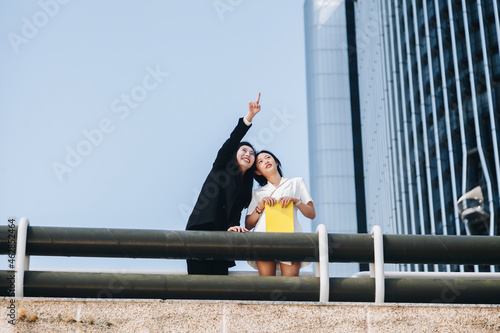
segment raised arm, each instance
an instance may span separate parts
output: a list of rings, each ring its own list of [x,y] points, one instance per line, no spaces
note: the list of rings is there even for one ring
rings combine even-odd
[[[216,159],[214,162],[214,167],[224,167],[230,160],[235,152],[237,147],[250,127],[252,126],[251,122],[253,118],[260,110],[260,105],[258,104],[260,99],[260,92],[258,98],[256,102],[249,102],[249,111],[245,117],[246,118],[240,118],[238,124],[231,133],[229,138],[225,141],[223,145],[218,152]]]
[[[247,115],[244,117],[250,122],[252,122],[253,117],[261,110],[261,107],[259,103],[260,101],[260,92],[259,92],[257,100],[254,102],[249,102],[249,111]]]

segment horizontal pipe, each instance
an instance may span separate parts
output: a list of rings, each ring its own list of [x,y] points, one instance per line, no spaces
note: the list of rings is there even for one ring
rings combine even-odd
[[[318,239],[316,233],[241,233],[197,231],[140,230],[124,229],[40,227],[29,227],[26,255],[57,256],[105,257],[192,259],[276,260],[318,261]],[[500,265],[500,236],[448,236],[426,235],[384,235],[384,258],[386,263],[445,264],[471,264]],[[329,262],[349,262],[368,263],[373,262],[373,237],[368,234],[328,234],[329,254]],[[6,226],[1,226],[0,231],[0,254],[8,253],[8,238],[9,232]]]
[[[329,289],[330,293],[329,297],[329,301],[344,302],[375,302],[375,280],[371,278],[330,278],[330,285]]]
[[[319,278],[313,277],[269,277],[247,276],[214,276],[192,275],[155,275],[133,274],[42,272],[26,272],[24,292],[26,297],[117,298],[188,299],[248,300],[291,301],[319,301]]]
[[[132,230],[127,229],[85,228],[30,227],[28,231],[27,255],[56,256],[105,257],[148,258],[183,259],[198,259],[271,260],[318,261],[318,238],[316,233],[242,233],[207,231]]]
[[[500,304],[500,280],[473,280],[451,279],[386,279],[386,293],[385,302],[435,303],[474,304]]]
[[[81,298],[185,299],[255,300],[282,301],[319,301],[319,278],[311,277],[280,277],[234,276],[172,275],[155,275],[133,274],[49,272],[26,271],[24,293],[26,297],[58,297]],[[385,302],[428,303],[483,304],[500,304],[500,280],[422,279],[385,279]],[[364,278],[330,278],[330,286],[329,301],[356,302],[374,302],[374,279]],[[0,296],[8,296],[8,279],[10,272],[0,270]]]
[[[0,226],[0,254],[8,254],[9,252],[9,247],[15,251],[15,244],[12,244],[15,242],[17,235],[17,225],[15,228],[11,228],[9,229],[7,225],[4,225]]]
[[[374,250],[373,236],[370,234],[328,234],[329,254],[329,258],[330,262],[346,262],[369,263],[374,262],[374,255],[373,248]]]
[[[384,254],[386,263],[414,263],[437,264],[461,264],[496,265],[500,264],[500,236],[454,236],[432,235],[384,235]]]

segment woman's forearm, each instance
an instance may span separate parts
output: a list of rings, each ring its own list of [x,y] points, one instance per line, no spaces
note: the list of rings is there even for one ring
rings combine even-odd
[[[316,214],[315,215],[315,210],[314,206],[312,202],[309,202],[306,204],[303,203],[297,206],[297,207],[305,217],[311,219],[311,220],[315,218]]]
[[[254,115],[255,114],[250,113],[249,111],[246,116],[244,118],[251,123],[253,119]]]
[[[254,210],[252,213],[252,214],[246,216],[245,221],[245,227],[249,230],[253,229],[257,223],[259,219],[260,215]]]
[[[250,230],[255,227],[259,219],[265,208],[266,203],[272,206],[276,203],[276,199],[268,197],[265,197],[259,202],[252,213],[252,214],[246,216],[245,223],[246,228]]]

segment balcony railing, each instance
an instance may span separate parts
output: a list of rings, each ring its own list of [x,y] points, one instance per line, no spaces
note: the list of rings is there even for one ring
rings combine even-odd
[[[7,296],[10,285],[15,283],[15,297],[147,298],[173,299],[286,300],[290,301],[409,302],[477,303],[500,304],[500,273],[453,273],[430,272],[427,279],[425,275],[414,276],[400,272],[384,272],[384,263],[409,264],[449,264],[500,265],[500,237],[490,236],[383,235],[379,226],[374,227],[371,234],[327,234],[324,226],[318,227],[317,233],[241,233],[197,231],[144,230],[88,228],[30,227],[28,219],[22,218],[17,228],[16,267],[14,275],[12,271],[0,271],[0,295]],[[29,256],[109,257],[134,258],[240,260],[277,260],[317,262],[315,277],[204,276],[200,275],[132,274],[76,272],[29,271]],[[329,277],[328,262],[346,262],[371,263],[371,270],[368,276],[345,278]],[[0,227],[0,254],[9,254],[8,228]]]

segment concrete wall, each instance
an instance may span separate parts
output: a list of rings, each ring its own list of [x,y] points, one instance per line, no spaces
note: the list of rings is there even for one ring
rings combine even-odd
[[[483,332],[500,331],[500,306],[486,305],[396,304],[376,305],[369,303],[334,303],[326,304],[298,302],[262,302],[206,301],[118,300],[29,298],[12,301],[6,298],[0,298],[0,304],[6,314],[0,322],[0,332],[132,332],[136,333],[157,332],[428,332],[432,331],[447,332]],[[17,318],[14,325],[9,323],[9,307],[13,308]]]

